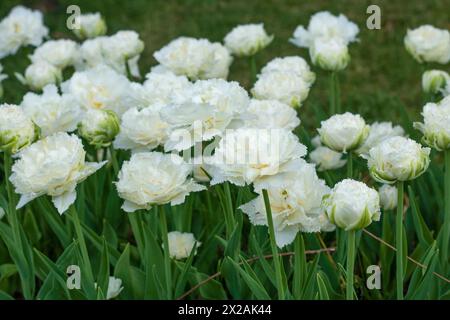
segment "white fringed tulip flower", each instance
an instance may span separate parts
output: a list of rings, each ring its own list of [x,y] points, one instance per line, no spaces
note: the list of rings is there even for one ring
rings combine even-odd
[[[350,179],[346,179],[336,184],[329,196],[324,197],[323,204],[331,223],[347,231],[352,230],[358,230],[366,227],[374,221],[379,221],[380,217],[380,199],[377,191],[369,187],[364,183]]]
[[[446,89],[447,84],[450,84],[450,76],[447,72],[440,70],[428,70],[423,73],[422,78],[422,87],[424,92],[429,93],[436,94]]]
[[[227,49],[218,43],[212,43],[205,39],[198,39],[186,37],[181,37],[172,41],[167,45],[158,51],[154,53],[154,57],[159,63],[178,75],[184,75],[191,79],[196,80],[198,79],[227,78],[228,74],[228,69],[233,59]]]
[[[308,96],[311,84],[307,82],[300,76],[293,72],[274,71],[261,74],[259,76],[251,91],[253,96],[257,99],[264,100],[276,100],[289,105],[294,108],[302,106],[302,103]]]
[[[311,85],[313,84],[316,78],[315,73],[311,71],[310,67],[306,61],[302,58],[298,56],[290,56],[282,58],[276,58],[272,60],[263,67],[261,71],[261,74],[277,71],[286,72],[292,72],[301,77],[307,83]]]
[[[266,189],[268,193],[273,219],[276,243],[280,248],[293,242],[298,232],[309,232],[332,231],[335,227],[330,224],[326,215],[321,205],[323,197],[328,194],[329,190],[324,181],[319,179],[314,168],[314,165],[308,164],[303,160],[298,160],[295,171],[287,173],[282,173],[265,179],[263,183],[259,183],[255,184],[255,188],[260,194],[257,198],[246,204],[240,206],[240,209],[249,216],[250,222],[254,225],[268,225],[264,201],[261,190]]]
[[[48,30],[43,23],[43,16],[41,12],[36,10],[31,10],[22,6],[15,6],[10,12],[0,23],[0,59],[11,54],[15,54],[21,46],[28,46],[26,45],[39,46],[42,42],[44,37],[48,36]]]
[[[424,25],[412,30],[408,30],[404,40],[404,43],[407,50],[419,63],[428,62],[434,62],[442,64],[447,64],[450,60],[450,31],[436,28],[430,25]]]
[[[292,131],[293,130],[300,125],[300,121],[295,110],[288,105],[275,100],[258,100],[252,99],[247,110],[248,118],[244,122],[244,126],[248,128],[271,129],[284,129]]]
[[[450,96],[437,103],[428,103],[424,106],[422,114],[425,123],[414,123],[414,127],[421,131],[424,135],[423,142],[439,151],[445,150],[450,148]]]
[[[237,56],[251,56],[255,54],[259,51],[263,49],[271,43],[273,39],[273,36],[269,36],[266,32],[262,23],[260,24],[252,24],[240,25],[236,27],[230,32],[225,36],[224,41],[225,46],[231,51],[231,53]]]
[[[392,186],[387,184],[384,184],[383,186],[379,188],[379,192],[381,207],[385,210],[392,210],[396,208],[397,207],[398,199],[398,190],[396,186]]]
[[[85,153],[81,140],[75,135],[70,135],[66,133],[58,133],[38,141],[19,153],[19,158],[13,165],[10,180],[14,186],[16,193],[21,195],[20,201],[17,205],[17,210],[29,202],[38,197],[46,194],[52,197],[52,202],[60,214],[63,214],[76,199],[76,188],[77,184],[85,179],[103,166],[105,162],[99,163],[85,162]]]
[[[338,38],[342,39],[345,45],[357,41],[357,36],[359,32],[359,29],[357,25],[349,20],[345,15],[334,16],[329,11],[323,11],[315,14],[311,17],[307,30],[301,25],[297,27],[290,42],[297,46],[307,48],[311,46],[315,39],[320,38]]]
[[[177,231],[173,231],[168,233],[168,237],[169,253],[171,258],[178,260],[188,258],[191,254],[191,253],[195,246],[197,248],[202,244],[197,241],[192,233],[184,233]]]
[[[319,146],[310,153],[309,157],[311,162],[317,165],[317,170],[320,171],[332,170],[337,169],[342,167],[346,164],[347,160],[342,158],[343,154],[323,146]]]
[[[44,61],[39,61],[30,65],[29,65],[25,71],[24,81],[23,82],[27,85],[33,90],[41,90],[46,86],[50,84],[59,84],[62,80],[62,73],[60,69]]]
[[[318,66],[323,69],[329,71],[339,71],[345,69],[350,61],[350,57],[347,46],[344,41],[340,38],[319,38],[314,40],[309,50],[311,59],[314,65]]]
[[[38,138],[38,128],[26,114],[21,107],[15,105],[3,104],[0,107],[0,151],[14,154],[23,148],[28,146]]]
[[[79,59],[79,47],[77,43],[71,40],[62,39],[60,40],[51,40],[44,43],[34,51],[30,58],[33,63],[44,61],[51,64],[59,69],[63,69],[69,66],[76,64]]]
[[[132,106],[130,102],[134,101],[131,95],[130,83],[126,77],[116,72],[112,69],[103,65],[98,66],[98,67],[84,71],[74,73],[70,80],[63,83],[62,87],[63,93],[71,93],[77,99],[79,104],[86,110],[93,109],[105,109],[114,111],[119,117]]]
[[[191,173],[191,166],[184,162],[182,158],[174,154],[170,155],[157,152],[134,153],[129,161],[125,161],[119,173],[119,181],[115,183],[120,197],[125,200],[122,209],[127,212],[133,212],[137,210],[144,209],[148,210],[154,205],[160,205],[169,203],[173,206],[183,203],[186,196],[190,193],[205,190],[206,188],[194,182],[195,181],[187,176]]]
[[[110,276],[109,278],[107,294],[107,300],[110,300],[116,298],[121,292],[123,290],[122,281],[120,278],[115,278],[117,277]]]
[[[227,131],[217,147],[213,156],[208,159],[207,163],[211,165],[209,173],[212,177],[211,185],[228,181],[239,186],[252,183],[266,177],[278,174],[283,172],[295,170],[296,160],[306,155],[306,148],[293,133],[287,130],[274,129],[270,130],[264,129],[239,129]]]
[[[367,155],[370,149],[374,147],[383,141],[391,137],[398,136],[404,136],[405,134],[404,129],[400,126],[395,126],[390,122],[376,122],[370,125],[370,130],[369,134],[367,138],[361,146],[356,151],[357,154],[365,154]]]
[[[108,147],[120,131],[120,121],[117,115],[112,110],[105,110],[89,109],[85,114],[83,119],[78,126],[78,132],[81,137],[87,140],[88,143],[98,148],[103,147]]]
[[[160,118],[160,112],[162,105],[156,104],[140,110],[133,108],[124,113],[121,119],[120,132],[114,142],[114,147],[118,149],[143,150],[151,150],[164,143],[167,139],[168,124]]]
[[[82,118],[82,111],[75,98],[69,94],[58,94],[58,88],[54,85],[48,85],[43,89],[43,93],[40,95],[33,93],[27,93],[24,97],[21,106],[25,112],[41,130],[41,135],[45,137],[58,132],[69,132],[74,131],[77,127],[77,125]]]
[[[393,184],[397,181],[405,181],[415,179],[426,171],[429,165],[430,159],[429,160],[430,148],[424,148],[416,142],[408,138],[396,136],[385,140],[370,150],[368,156],[364,156],[368,161],[368,166],[370,173],[375,180],[381,183]]]
[[[82,14],[76,18],[79,24],[79,28],[72,29],[74,33],[79,39],[94,38],[106,34],[107,28],[106,24],[100,13],[89,13],[87,14]]]
[[[333,150],[339,152],[345,152],[355,150],[364,143],[369,134],[370,128],[365,122],[363,118],[359,115],[346,112],[347,113],[335,115],[326,120],[321,122],[321,126],[318,130],[322,143]]]

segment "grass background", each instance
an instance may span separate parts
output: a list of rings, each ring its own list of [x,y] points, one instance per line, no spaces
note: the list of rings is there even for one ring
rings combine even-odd
[[[5,16],[13,6],[20,4],[43,11],[52,38],[75,38],[66,27],[66,8],[73,3],[80,6],[82,13],[100,11],[108,24],[108,35],[125,28],[137,31],[145,43],[145,48],[140,61],[141,70],[144,75],[156,61],[151,54],[178,36],[204,37],[214,41],[221,41],[228,31],[238,24],[263,22],[268,32],[275,35],[273,43],[256,57],[259,67],[277,56],[298,55],[309,59],[307,50],[298,48],[287,42],[298,24],[307,25],[310,15],[322,10],[345,14],[360,27],[360,42],[352,45],[350,49],[352,60],[349,66],[341,75],[341,89],[344,109],[360,113],[370,120],[399,120],[402,116],[398,106],[404,104],[412,118],[418,119],[422,102],[420,80],[425,66],[418,64],[404,49],[403,40],[406,30],[428,23],[440,28],[450,29],[449,10],[450,0],[411,1],[407,0],[381,1],[344,0],[336,1],[317,0],[313,1],[291,0],[136,0],[127,1],[101,0],[90,1],[60,0],[42,0],[36,1],[2,0],[0,4],[0,17]],[[19,103],[26,90],[13,76],[14,71],[23,72],[29,63],[25,56],[34,49],[25,47],[18,55],[1,60],[10,78],[4,82],[5,91],[4,102]],[[301,113],[302,121],[311,129],[316,125],[310,104],[315,104],[320,108],[327,108],[327,95],[328,79],[326,73],[316,70],[318,74],[317,81]],[[230,78],[249,88],[249,69],[246,59],[236,59],[231,68]],[[366,28],[367,8],[371,4],[380,5],[382,16],[382,30],[370,30]],[[450,71],[449,66],[426,66]]]

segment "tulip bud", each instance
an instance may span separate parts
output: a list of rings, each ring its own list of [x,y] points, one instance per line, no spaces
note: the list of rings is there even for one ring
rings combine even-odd
[[[415,179],[426,171],[430,162],[429,153],[430,155],[430,148],[424,148],[416,142],[408,138],[397,136],[385,140],[370,150],[368,156],[362,156],[368,160],[368,166],[370,173],[375,180],[381,183],[393,184],[398,181],[405,181]]]
[[[87,140],[89,144],[93,145],[98,148],[103,147],[109,146],[120,131],[120,122],[118,117],[112,110],[107,110],[89,109],[84,118],[78,126],[78,131],[81,137]]]
[[[348,48],[344,41],[339,38],[317,38],[313,43],[310,48],[310,56],[312,61],[314,65],[316,65],[325,70],[332,71],[339,71],[345,69],[348,64],[350,60],[350,56],[348,52]]]
[[[370,126],[366,124],[363,118],[359,115],[355,115],[351,113],[347,112],[348,113],[335,115],[326,120],[321,122],[321,126],[318,130],[320,137],[322,143],[333,150],[339,152],[343,152],[352,151],[362,145],[368,136],[370,131]]]
[[[18,151],[34,142],[38,137],[39,133],[39,129],[23,111],[19,106],[4,104],[0,106],[0,151],[7,152],[13,154],[18,152]]]
[[[438,70],[429,70],[425,72],[424,72],[422,76],[422,87],[425,93],[430,93],[434,94],[438,93],[445,88],[447,83],[450,83],[450,77],[448,73],[444,71]]]
[[[234,55],[239,56],[251,56],[255,54],[270,44],[273,40],[273,36],[269,36],[264,29],[264,24],[248,24],[246,25],[240,25],[236,27],[230,32],[225,36],[224,41],[225,45]]]
[[[49,84],[54,84],[58,83],[62,81],[62,74],[61,70],[54,66],[48,63],[43,61],[39,61],[28,66],[25,72],[25,83],[33,90],[40,90]]]
[[[380,217],[380,203],[379,196],[376,190],[370,188],[364,183],[350,179],[346,179],[336,184],[330,195],[325,196],[323,203],[327,214],[331,222],[339,227],[348,231],[361,229],[368,226],[373,221],[379,221]]]
[[[79,28],[76,28],[73,30],[76,36],[81,39],[92,38],[100,36],[106,34],[107,28],[106,24],[104,20],[99,13],[87,14],[81,15],[77,17],[79,24]]]
[[[380,200],[381,205],[384,210],[392,210],[396,208],[397,207],[398,197],[398,190],[396,186],[392,186],[387,184],[384,184],[383,186],[379,188],[379,192]]]
[[[424,119],[424,123],[414,123],[414,127],[422,132],[424,136],[422,140],[425,144],[438,150],[439,151],[445,150],[450,148],[450,127],[449,123],[450,119],[450,96],[445,98],[438,103],[427,103],[424,107],[422,114]]]

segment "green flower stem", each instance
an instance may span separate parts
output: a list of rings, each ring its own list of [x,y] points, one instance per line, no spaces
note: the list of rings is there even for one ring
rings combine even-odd
[[[348,246],[347,250],[347,263],[346,288],[346,299],[349,300],[353,300],[354,298],[353,292],[354,274],[355,252],[355,230],[351,230],[347,232],[347,237],[348,241],[347,246]]]
[[[267,190],[262,189],[265,206],[267,219],[269,231],[270,241],[274,264],[275,266],[276,280],[279,300],[284,300],[285,296],[283,284],[282,269],[281,262],[276,243],[275,236],[274,226],[272,216],[271,208]]]
[[[397,181],[398,197],[398,201],[396,219],[396,246],[397,250],[396,255],[396,280],[397,300],[403,300],[403,208],[404,186],[404,181]]]
[[[353,176],[353,156],[352,152],[348,152],[347,167],[347,178],[351,179]]]
[[[256,67],[256,60],[255,55],[251,55],[249,58],[250,71],[251,75],[250,82],[250,86],[252,86],[256,81],[257,68]]]
[[[443,235],[442,256],[442,262],[447,265],[449,251],[450,233],[450,149],[445,151],[445,180],[444,211],[445,212],[444,219],[444,223],[442,227],[444,231]]]
[[[336,95],[335,76],[335,72],[331,72],[333,73],[330,73],[330,84],[329,91],[330,89],[329,96],[329,116],[336,114]]]
[[[114,172],[114,174],[116,177],[119,171],[119,168],[117,159],[117,155],[115,151],[115,150],[112,145],[110,146],[111,160]]]
[[[166,283],[167,299],[170,300],[172,299],[172,277],[171,264],[169,248],[168,235],[168,230],[167,223],[166,214],[165,210],[158,210],[160,215],[161,236],[162,236],[164,251],[164,261],[166,277]]]
[[[4,153],[4,167],[6,188],[8,197],[8,220],[11,226],[13,233],[14,241],[22,252],[22,244],[20,234],[20,224],[15,206],[15,202],[13,189],[11,183],[9,179],[11,174],[12,160],[11,155],[5,152]]]
[[[335,96],[336,113],[340,114],[342,113],[341,106],[340,87],[339,79],[338,74],[337,72],[334,72],[334,77],[335,95]]]

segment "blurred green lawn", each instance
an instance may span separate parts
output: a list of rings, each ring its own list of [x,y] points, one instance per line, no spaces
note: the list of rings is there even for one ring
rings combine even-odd
[[[352,44],[350,50],[352,61],[340,77],[344,110],[359,112],[370,120],[401,120],[399,104],[405,105],[412,118],[418,118],[422,103],[421,74],[425,67],[414,61],[404,49],[403,40],[406,30],[424,24],[432,24],[437,27],[450,29],[449,9],[450,0],[434,0],[418,1],[402,0],[380,1],[349,0],[331,1],[320,0],[312,1],[290,0],[232,0],[228,1],[210,0],[134,0],[123,1],[103,0],[44,0],[36,1],[0,0],[0,17],[5,16],[12,7],[19,4],[42,10],[45,15],[45,23],[50,29],[52,38],[74,37],[66,27],[66,7],[71,4],[78,4],[83,12],[100,11],[106,19],[110,34],[122,29],[132,29],[139,33],[146,46],[140,61],[141,70],[144,75],[155,62],[153,52],[178,36],[204,37],[214,41],[221,41],[227,32],[238,23],[264,22],[267,31],[275,35],[275,39],[271,45],[257,56],[259,67],[277,56],[298,55],[309,59],[307,50],[295,47],[287,41],[298,24],[307,24],[311,15],[322,10],[345,14],[360,27],[360,43]],[[29,62],[26,57],[33,49],[21,49],[19,55],[1,60],[10,78],[4,82],[5,92],[4,102],[18,103],[26,90],[13,76],[14,71],[23,72]],[[326,73],[316,70],[318,79],[300,115],[304,123],[311,127],[317,124],[312,107],[327,108],[327,96],[328,78]],[[378,4],[382,11],[382,30],[370,30],[366,28],[366,10],[369,4]],[[238,81],[248,88],[249,70],[247,60],[235,59],[229,79]],[[450,72],[450,66],[426,66],[426,68],[440,68]]]

